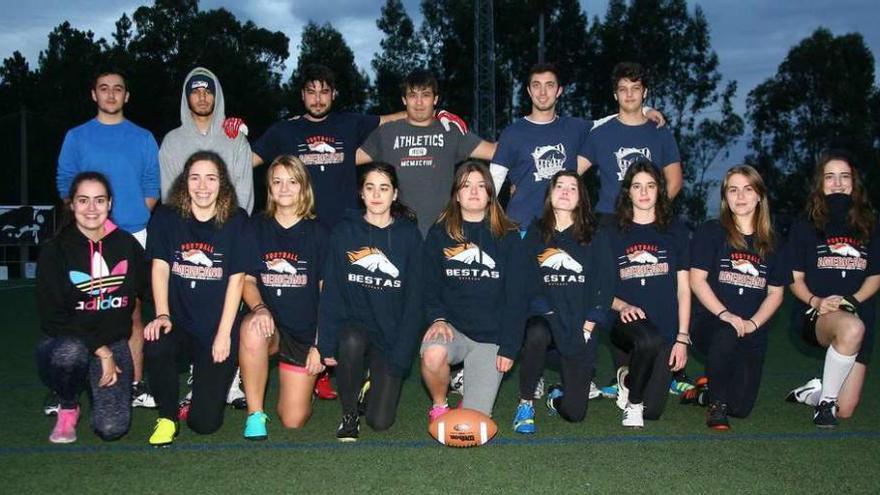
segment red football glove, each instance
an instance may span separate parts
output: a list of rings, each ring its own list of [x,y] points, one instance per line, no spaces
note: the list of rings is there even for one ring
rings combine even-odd
[[[226,135],[231,139],[235,139],[240,133],[247,136],[249,131],[247,126],[241,118],[235,117],[229,117],[223,122],[222,126]]]
[[[461,134],[468,134],[468,127],[466,123],[462,118],[455,114],[445,110],[441,110],[436,113],[435,118],[441,123],[446,131],[450,131],[452,125],[456,126]]]

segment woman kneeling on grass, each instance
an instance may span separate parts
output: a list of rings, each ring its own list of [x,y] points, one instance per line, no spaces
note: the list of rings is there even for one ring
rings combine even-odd
[[[791,289],[797,301],[793,308],[793,327],[801,329],[801,335],[809,344],[827,348],[821,380],[816,378],[789,393],[789,400],[814,406],[813,423],[820,428],[831,428],[837,425],[837,417],[850,418],[859,402],[874,342],[876,302],[875,295],[880,287],[880,233],[866,192],[851,158],[847,152],[834,150],[825,153],[820,159],[815,171],[812,189],[806,207],[806,215],[791,227],[788,246],[793,278]]]
[[[266,212],[252,219],[259,269],[246,276],[243,297],[251,312],[243,319],[239,357],[243,384],[249,408],[243,435],[246,440],[264,440],[268,438],[267,423],[268,417],[263,411],[270,355],[278,354],[280,383],[277,410],[284,428],[299,428],[305,425],[312,413],[311,399],[317,376],[324,368],[316,344],[318,302],[328,235],[324,227],[315,220],[314,199],[309,177],[302,162],[294,156],[280,156],[267,169],[268,194]]]
[[[71,443],[76,441],[76,426],[80,412],[77,399],[82,390],[89,389],[92,397],[91,427],[102,440],[116,440],[127,433],[130,426],[133,365],[128,343],[136,297],[142,297],[145,283],[144,252],[134,237],[118,228],[107,218],[113,201],[108,180],[97,172],[83,172],[74,178],[69,195],[73,221],[42,248],[38,264],[37,294],[43,335],[37,347],[37,363],[41,379],[60,399],[60,408],[49,440],[53,443]]]
[[[630,165],[622,182],[616,205],[616,227],[611,227],[612,250],[616,265],[617,288],[612,307],[616,313],[610,336],[615,350],[615,360],[626,365],[618,368],[617,376],[619,388],[616,405],[623,410],[622,426],[640,428],[644,426],[644,419],[658,420],[665,407],[672,373],[683,369],[687,361],[687,348],[690,344],[689,327],[691,304],[689,278],[689,234],[686,228],[672,217],[672,205],[667,195],[664,176],[647,160]]]
[[[694,345],[705,356],[708,378],[708,397],[707,426],[717,430],[729,430],[728,416],[744,418],[751,412],[758,392],[766,349],[770,319],[783,301],[783,287],[791,281],[791,274],[782,263],[772,226],[766,188],[762,179],[754,168],[744,165],[729,169],[722,183],[719,219],[705,223],[695,232],[691,246],[690,285],[700,304],[696,306],[691,326]]]
[[[147,370],[158,406],[159,416],[149,441],[152,446],[170,445],[179,431],[176,419],[179,391],[177,355],[186,352],[193,365],[192,401],[187,420],[189,428],[200,434],[214,433],[222,424],[227,391],[235,373],[239,323],[238,314],[251,237],[247,215],[236,203],[236,196],[225,164],[220,156],[211,152],[197,152],[190,157],[172,187],[167,206],[158,207],[149,223],[147,251],[152,260],[152,285],[157,316],[145,328],[145,353]]]
[[[463,406],[490,415],[504,373],[510,370],[521,345],[526,307],[526,278],[527,262],[516,225],[506,217],[497,199],[491,176],[486,167],[479,162],[467,161],[456,170],[447,207],[429,231],[425,243],[425,303],[427,320],[432,322],[423,339],[420,352],[422,375],[433,404],[428,413],[431,422],[448,411],[447,394],[450,378],[450,365],[464,363],[464,389]]]
[[[546,403],[550,413],[557,414],[568,422],[582,422],[587,412],[589,386],[593,371],[598,340],[591,336],[596,324],[607,311],[613,294],[614,274],[607,240],[596,236],[596,220],[592,213],[587,192],[576,172],[563,170],[553,176],[546,191],[542,215],[529,229],[525,239],[529,274],[528,285],[537,288],[536,298],[547,306],[544,314],[529,317],[527,321],[520,365],[520,400],[514,420],[514,430],[519,433],[535,433],[532,399],[536,385],[543,371],[548,348],[552,346],[560,353],[562,384],[550,387]]]
[[[324,274],[324,287],[319,307],[318,346],[325,365],[336,366],[336,376],[343,416],[336,433],[337,439],[344,442],[356,441],[359,436],[359,411],[358,396],[367,371],[370,385],[364,397],[366,422],[374,430],[385,431],[395,422],[402,381],[410,369],[413,355],[423,323],[421,299],[422,241],[413,212],[400,201],[397,176],[394,167],[384,163],[372,163],[365,166],[360,178],[360,195],[365,205],[365,211],[348,212],[332,233]]]

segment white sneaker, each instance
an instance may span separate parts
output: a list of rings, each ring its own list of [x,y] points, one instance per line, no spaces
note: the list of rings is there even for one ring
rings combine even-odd
[[[619,409],[624,410],[626,409],[628,402],[628,397],[629,391],[625,384],[625,379],[628,374],[628,366],[621,366],[617,371],[618,393],[616,399],[616,403]]]
[[[464,396],[464,372],[462,368],[451,378],[450,383],[450,388],[452,392]]]
[[[245,395],[241,386],[240,369],[236,368],[235,374],[227,394],[226,403],[237,409],[243,409],[247,407]]]
[[[803,385],[792,390],[788,393],[785,399],[788,402],[815,405],[808,402],[812,393],[820,392],[822,388],[822,384],[820,378],[813,378]]]
[[[534,394],[534,399],[537,400],[541,399],[543,397],[545,388],[545,383],[543,377],[541,377],[538,382],[535,389]]]
[[[627,403],[623,411],[622,425],[625,427],[638,428],[644,428],[643,413],[644,408],[643,404],[637,404]]]
[[[151,394],[149,389],[143,381],[132,383],[132,407],[151,408],[156,408],[157,406],[154,398]]]
[[[593,400],[598,398],[602,396],[602,392],[601,391],[592,380],[589,385],[588,399]]]

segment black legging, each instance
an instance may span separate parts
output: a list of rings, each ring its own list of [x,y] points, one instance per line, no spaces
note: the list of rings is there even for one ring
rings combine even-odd
[[[672,374],[668,364],[671,346],[667,340],[651,322],[645,319],[636,320],[628,323],[623,322],[617,317],[610,333],[610,339],[616,349],[615,362],[626,363],[629,369],[626,384],[629,389],[629,402],[635,404],[644,403],[643,418],[651,420],[659,419],[665,408]]]
[[[592,338],[585,354],[573,356],[560,355],[560,370],[564,395],[556,404],[557,411],[562,418],[570,422],[582,422],[586,415],[588,404],[589,384],[592,377],[595,358],[596,340]],[[552,334],[546,317],[553,318],[553,315],[546,316],[532,316],[527,321],[524,342],[520,357],[520,379],[519,386],[521,399],[533,400],[535,387],[544,370],[547,352],[553,343]]]
[[[692,321],[691,330],[694,345],[706,358],[707,375],[709,380],[709,400],[727,404],[727,411],[730,416],[743,418],[749,415],[754,405],[759,389],[764,358],[766,353],[766,340],[763,327],[739,339],[732,326],[711,315],[707,314]]]
[[[102,440],[117,440],[129,431],[131,420],[131,383],[133,379],[133,366],[127,340],[121,340],[108,345],[113,355],[114,361],[121,372],[117,376],[117,382],[111,387],[100,387],[99,383],[103,372],[100,359],[91,352],[81,340],[75,337],[45,337],[39,341],[37,349],[37,364],[40,377],[44,384],[59,396],[61,408],[70,409],[77,407],[77,398],[86,388],[90,389],[92,398],[91,427]]]
[[[209,434],[215,432],[222,426],[227,394],[236,369],[238,345],[235,338],[232,339],[229,358],[220,363],[213,363],[212,350],[198,344],[195,338],[181,329],[175,328],[167,334],[161,333],[158,340],[145,342],[144,352],[146,373],[159,409],[159,417],[176,420],[179,395],[179,376],[177,364],[177,358],[180,353],[187,353],[193,365],[192,400],[187,420],[188,427],[199,434]],[[234,327],[233,336],[239,330]]]
[[[385,359],[375,346],[370,345],[366,327],[357,323],[349,323],[341,329],[338,349],[336,377],[343,415],[357,414],[358,395],[365,376],[366,366],[365,359],[369,360],[369,369],[371,384],[367,397],[366,422],[373,430],[382,431],[389,429],[396,421],[396,412],[402,384],[402,377],[391,374]]]

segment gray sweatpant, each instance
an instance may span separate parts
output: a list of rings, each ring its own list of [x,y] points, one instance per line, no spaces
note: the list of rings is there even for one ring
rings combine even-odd
[[[447,352],[447,360],[450,365],[464,363],[463,370],[465,387],[462,407],[479,411],[491,417],[493,406],[504,374],[496,370],[496,359],[499,346],[491,343],[478,343],[469,338],[450,325],[453,331],[454,337],[450,342],[444,342],[438,338],[423,342],[420,349],[420,357],[431,346],[440,346],[445,348]]]

